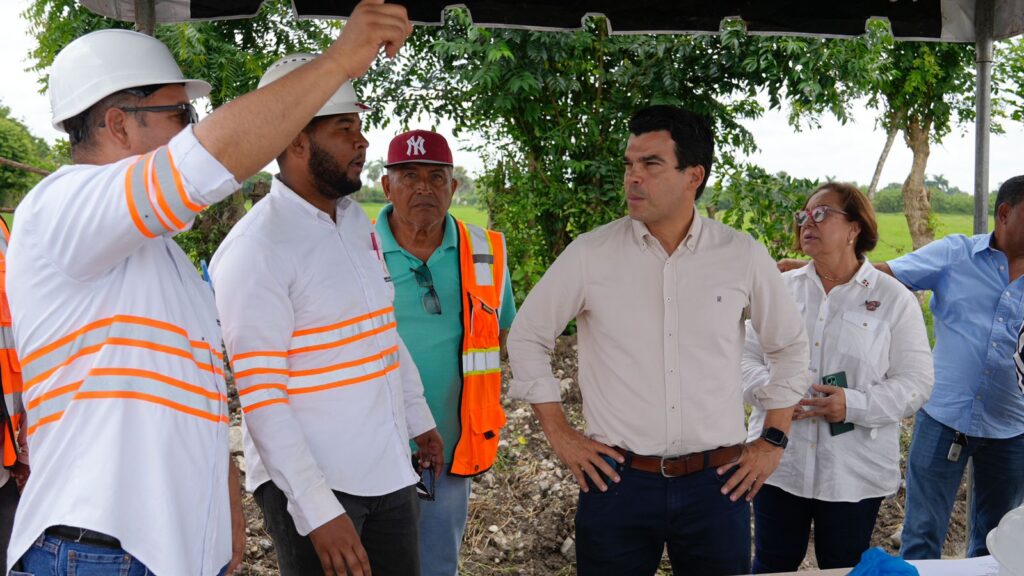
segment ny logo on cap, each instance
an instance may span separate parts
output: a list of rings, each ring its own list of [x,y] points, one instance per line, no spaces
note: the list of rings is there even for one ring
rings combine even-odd
[[[410,137],[407,141],[407,148],[406,155],[411,156],[426,155],[425,144],[425,139],[421,136],[417,135]]]

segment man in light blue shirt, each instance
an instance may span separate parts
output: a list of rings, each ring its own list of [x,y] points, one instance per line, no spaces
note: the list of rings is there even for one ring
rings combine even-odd
[[[444,442],[445,469],[438,474],[432,500],[421,500],[419,529],[422,576],[455,576],[457,569],[459,552],[467,517],[472,478],[491,466],[475,456],[476,449],[467,449],[465,443],[484,442],[496,449],[498,439],[495,433],[485,440],[470,438],[476,432],[462,419],[467,410],[463,379],[473,377],[466,370],[465,322],[473,322],[473,311],[464,310],[464,298],[471,289],[465,273],[490,260],[483,273],[494,280],[495,294],[502,293],[493,324],[493,357],[497,368],[497,349],[515,316],[515,307],[501,235],[456,220],[448,212],[458,182],[452,178],[452,155],[445,138],[433,132],[416,130],[396,136],[390,144],[383,185],[390,204],[379,213],[375,228],[395,292],[394,307],[399,332],[419,370],[424,386],[424,395]],[[473,234],[472,229],[491,238],[490,245],[495,254],[471,254],[462,243]],[[502,414],[500,405],[487,405],[482,408]],[[492,383],[500,385],[500,375],[493,375]],[[475,309],[479,328],[481,309]],[[472,452],[473,458],[460,456]],[[472,262],[460,261],[467,256]]]
[[[1024,310],[1024,175],[1006,181],[998,191],[994,233],[973,236],[951,235],[880,266],[912,290],[932,290],[931,308],[935,330],[934,364],[935,385],[929,402],[918,412],[907,467],[906,512],[902,537],[901,556],[910,559],[940,558],[953,504],[968,458],[973,458],[975,477],[973,499],[974,505],[967,555],[973,557],[988,554],[984,538],[1005,513],[1024,502],[1024,397],[1017,385],[1014,357]]]

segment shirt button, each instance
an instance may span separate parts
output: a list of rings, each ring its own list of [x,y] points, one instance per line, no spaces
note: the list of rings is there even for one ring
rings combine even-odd
[[[816,369],[811,369],[813,370],[811,371],[816,373],[818,370]]]
[[[1004,266],[1000,265],[999,268],[1000,271],[1003,271],[1005,269]]]
[[[669,369],[669,371],[667,371],[671,374],[674,373],[674,369]]]
[[[1003,317],[999,317],[998,320],[998,322],[1004,322],[1004,318]]]
[[[669,296],[666,300],[668,301],[666,302],[671,302],[672,300],[671,296],[670,298]]]
[[[824,318],[823,317],[819,317],[819,319],[818,320],[822,322],[824,321]]]
[[[816,423],[816,418],[812,418],[811,421],[812,423]]]
[[[672,337],[673,335],[673,333],[669,332],[668,335],[668,337]]]
[[[993,341],[992,344],[992,345],[994,348],[997,347],[997,343]]]
[[[815,346],[818,347],[820,346],[820,342],[815,342]]]
[[[815,448],[816,447],[816,443],[811,443],[810,446],[811,448]]]
[[[980,395],[976,395],[975,398],[977,400],[981,400],[982,398],[983,397],[979,394]]]

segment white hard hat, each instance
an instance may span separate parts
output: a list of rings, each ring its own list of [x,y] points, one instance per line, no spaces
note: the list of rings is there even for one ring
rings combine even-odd
[[[313,117],[325,116],[348,113],[364,113],[372,108],[357,101],[354,89],[350,81],[346,81],[328,100]],[[258,87],[261,88],[284,76],[308,62],[316,58],[315,54],[297,53],[283,57],[270,66],[259,81]]]
[[[206,81],[186,79],[166,46],[158,40],[148,35],[122,29],[109,29],[90,33],[71,42],[54,59],[49,79],[49,94],[51,105],[53,127],[64,132],[63,121],[76,116],[107,96],[128,88],[165,84],[183,84],[189,100],[209,95],[211,87]]]

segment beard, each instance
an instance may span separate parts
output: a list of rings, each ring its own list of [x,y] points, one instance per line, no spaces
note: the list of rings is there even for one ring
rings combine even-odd
[[[360,179],[352,179],[348,177],[346,169],[333,157],[311,139],[310,144],[310,155],[308,163],[309,170],[320,195],[333,200],[339,200],[359,190],[362,184]]]

